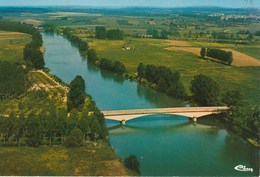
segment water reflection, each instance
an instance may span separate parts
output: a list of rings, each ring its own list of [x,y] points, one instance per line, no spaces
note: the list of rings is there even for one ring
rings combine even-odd
[[[87,64],[87,68],[89,72],[95,73],[99,73],[100,69],[95,65],[88,62]]]
[[[119,76],[108,71],[104,70],[100,70],[100,73],[103,79],[106,80],[112,80],[122,85],[124,83],[125,79],[121,76]]]
[[[164,104],[166,103],[168,105],[172,105],[180,107],[185,106],[185,102],[181,101],[183,100],[174,99],[170,98],[170,97],[163,93],[159,93],[154,90],[150,89],[149,90],[146,88],[148,87],[141,84],[136,84],[136,92],[139,98],[142,99],[144,98],[145,99],[150,102],[157,103],[157,104],[162,102],[163,99]],[[166,107],[163,105],[158,105],[158,107]]]

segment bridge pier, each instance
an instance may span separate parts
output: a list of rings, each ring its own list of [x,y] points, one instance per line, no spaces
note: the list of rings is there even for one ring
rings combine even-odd
[[[122,126],[125,126],[126,125],[126,121],[125,120],[121,120],[120,122]]]

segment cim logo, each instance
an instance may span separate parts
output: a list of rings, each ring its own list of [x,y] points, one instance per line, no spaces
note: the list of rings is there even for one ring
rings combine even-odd
[[[253,172],[253,168],[247,168],[247,167],[243,165],[239,165],[234,168],[234,169],[238,171],[245,172]]]

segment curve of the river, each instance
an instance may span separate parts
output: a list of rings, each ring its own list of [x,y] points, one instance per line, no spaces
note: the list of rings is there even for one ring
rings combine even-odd
[[[259,151],[255,149],[238,137],[220,127],[205,125],[199,123],[195,124],[184,117],[163,115],[154,115],[145,117],[127,122],[127,127],[118,126],[118,122],[110,121],[106,122],[109,129],[111,145],[122,159],[131,154],[136,155],[141,164],[141,171],[142,175],[161,176],[183,176],[259,176]],[[168,107],[181,106],[186,106],[182,101],[175,100],[165,95],[148,88],[105,71],[101,71],[94,66],[88,64],[81,56],[77,48],[72,45],[69,41],[61,36],[55,35],[51,35],[43,33],[43,40],[46,48],[45,59],[46,66],[51,69],[51,73],[56,75],[61,78],[64,82],[69,83],[76,75],[80,75],[85,79],[86,85],[86,92],[92,96],[101,110]],[[242,172],[234,169],[237,165],[242,165],[253,169],[253,171]]]

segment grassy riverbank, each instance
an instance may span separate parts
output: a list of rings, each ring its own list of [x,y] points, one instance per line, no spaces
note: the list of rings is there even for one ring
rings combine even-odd
[[[0,175],[5,176],[5,175],[22,176],[31,176],[29,175],[38,176],[106,176],[120,176],[137,175],[132,172],[128,171],[122,164],[121,160],[116,156],[114,152],[108,144],[100,142],[101,143],[97,143],[90,142],[86,146],[78,148],[66,148],[62,146],[42,146],[38,148],[24,147],[0,147]]]

